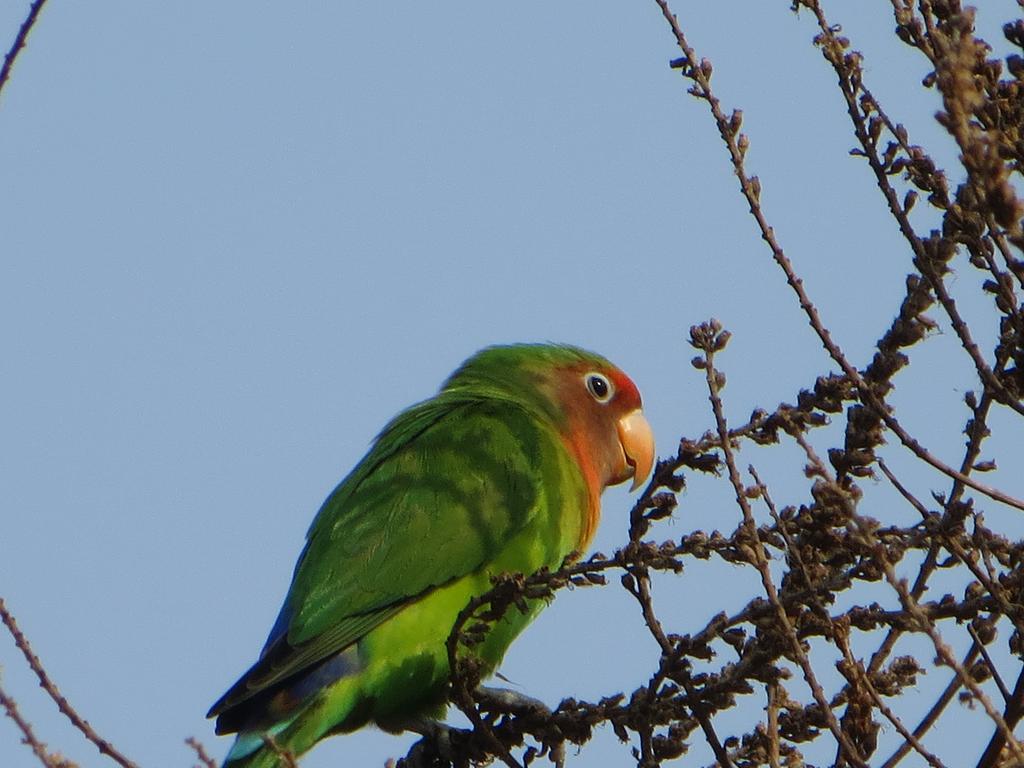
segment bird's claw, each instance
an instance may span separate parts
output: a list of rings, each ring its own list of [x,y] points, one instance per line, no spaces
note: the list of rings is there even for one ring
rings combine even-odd
[[[553,715],[552,711],[544,702],[514,690],[480,685],[474,690],[474,698],[488,710],[512,714],[530,716],[548,721]],[[557,768],[563,768],[565,763],[565,743],[562,737],[548,744],[548,760]],[[559,728],[554,726],[556,732],[561,735]]]
[[[455,753],[452,747],[451,735],[454,729],[443,723],[425,718],[416,718],[403,723],[401,729],[420,734],[422,738],[414,744],[405,758],[398,763],[403,768],[434,768],[453,765],[455,761]]]
[[[510,689],[479,685],[474,692],[474,697],[478,702],[496,710],[519,714],[535,714],[545,717],[550,717],[552,713],[549,707],[540,700]]]

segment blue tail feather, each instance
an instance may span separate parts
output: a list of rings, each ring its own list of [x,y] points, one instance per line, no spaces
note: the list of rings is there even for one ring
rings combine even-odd
[[[224,760],[224,768],[228,768],[230,762],[241,760],[251,755],[264,746],[264,736],[269,735],[275,738],[293,722],[295,718],[290,719],[276,724],[262,731],[248,731],[239,733],[235,741]]]

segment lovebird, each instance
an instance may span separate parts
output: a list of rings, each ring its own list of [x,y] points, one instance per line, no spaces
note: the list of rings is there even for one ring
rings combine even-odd
[[[603,489],[632,479],[633,491],[649,476],[654,460],[654,441],[634,382],[605,358],[569,345],[521,344],[486,348],[465,361],[445,382],[437,395],[405,410],[384,427],[365,456],[325,500],[308,531],[285,601],[256,662],[210,709],[218,734],[238,733],[223,768],[275,768],[281,756],[265,739],[298,757],[325,737],[373,724],[393,733],[444,717],[450,673],[445,643],[462,608],[492,587],[492,579],[504,573],[531,574],[543,568],[558,569],[569,555],[584,553],[596,531]],[[512,641],[546,603],[533,599],[525,613],[513,609],[491,626],[483,641],[465,651],[475,657],[485,675],[495,671]]]

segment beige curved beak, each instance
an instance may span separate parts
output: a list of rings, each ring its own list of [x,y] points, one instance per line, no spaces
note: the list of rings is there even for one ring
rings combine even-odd
[[[630,490],[634,491],[641,486],[651,472],[654,463],[655,451],[654,439],[652,430],[641,409],[636,409],[620,419],[617,424],[617,430],[620,444],[627,462],[633,469],[633,481]]]

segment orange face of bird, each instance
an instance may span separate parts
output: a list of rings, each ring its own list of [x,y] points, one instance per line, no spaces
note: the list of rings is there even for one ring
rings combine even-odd
[[[643,414],[640,394],[635,384],[626,374],[614,367],[594,369],[577,366],[560,371],[559,396],[568,419],[568,438],[592,489],[598,492],[605,487],[633,479],[631,489],[635,490],[646,480],[653,466],[655,451],[652,429]]]

